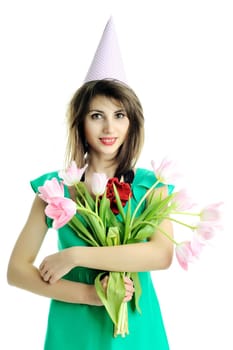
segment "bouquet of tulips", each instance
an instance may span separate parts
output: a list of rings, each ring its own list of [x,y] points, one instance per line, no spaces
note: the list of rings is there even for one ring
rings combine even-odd
[[[58,229],[66,224],[70,226],[78,236],[92,246],[109,246],[127,244],[145,241],[154,233],[164,219],[168,219],[183,226],[191,231],[190,239],[178,242],[166,232],[159,230],[175,244],[175,254],[179,263],[183,269],[187,270],[190,262],[199,257],[203,248],[221,226],[220,224],[221,218],[220,207],[222,203],[215,203],[206,206],[196,212],[189,210],[195,206],[184,189],[168,194],[164,199],[161,195],[153,196],[153,191],[158,185],[171,183],[175,176],[173,162],[166,159],[158,166],[152,160],[152,167],[155,174],[155,182],[145,193],[138,203],[134,211],[131,210],[131,200],[132,194],[130,184],[119,182],[117,178],[108,179],[104,173],[94,173],[92,181],[92,196],[81,179],[87,165],[83,168],[78,168],[73,161],[68,169],[59,171],[60,182],[56,177],[46,181],[44,185],[39,188],[39,196],[48,203],[44,213],[53,220],[53,228]],[[136,310],[140,312],[139,301],[141,293],[140,281],[137,273],[121,272],[109,272],[107,291],[102,288],[101,279],[107,272],[103,271],[95,279],[96,290],[114,325],[114,336],[120,335],[124,336],[129,333],[127,303],[123,301],[125,293],[124,276],[131,278],[134,284],[135,290],[133,301]],[[64,197],[64,185],[76,187],[76,200]],[[198,218],[197,222],[189,224],[176,217],[187,215]],[[145,210],[138,212],[143,204]]]

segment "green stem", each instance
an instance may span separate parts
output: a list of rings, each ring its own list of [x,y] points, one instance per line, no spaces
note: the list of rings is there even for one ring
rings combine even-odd
[[[127,303],[123,301],[120,307],[118,318],[118,321],[116,325],[115,324],[115,329],[114,336],[120,335],[123,337],[125,337],[128,333],[129,335],[128,326],[128,316]]]
[[[161,228],[161,227],[157,225],[153,225],[152,223],[144,221],[146,222],[143,222],[151,225],[155,227],[153,228],[155,228],[159,231],[163,233],[166,237],[176,245],[178,245],[178,242],[173,239],[172,236],[170,236],[167,232],[162,229]]]
[[[176,211],[172,211],[171,214],[185,215],[196,216],[200,216],[200,213],[196,213],[184,212]]]
[[[135,209],[131,218],[131,222],[130,227],[132,227],[133,223],[133,222],[138,211],[141,205],[148,196],[152,191],[159,183],[161,181],[157,180],[151,187],[150,189],[146,191],[146,192],[137,205]]]
[[[105,229],[105,228],[101,219],[98,215],[99,214],[97,214],[93,211],[84,207],[78,207],[77,205],[77,211],[80,212],[86,212],[90,214],[91,215],[95,216],[96,218],[99,222],[102,228]]]
[[[84,195],[80,190],[77,183],[76,185],[75,183],[75,187],[77,192],[81,197],[88,208],[90,210],[91,210],[90,206],[88,204]],[[79,200],[78,202],[80,203],[78,203],[80,206],[85,208],[85,207]],[[77,197],[76,200],[77,202]]]
[[[189,225],[179,220],[175,219],[171,217],[164,217],[164,219],[167,219],[174,222],[184,226],[191,229],[191,230],[195,230],[196,228],[196,226]]]
[[[97,216],[98,214],[98,205],[99,195],[96,195],[95,202],[95,212]]]

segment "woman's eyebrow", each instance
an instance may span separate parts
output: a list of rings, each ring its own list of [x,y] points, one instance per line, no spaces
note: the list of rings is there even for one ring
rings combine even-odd
[[[104,113],[104,111],[97,109],[91,109],[87,112],[89,113],[93,112]]]
[[[87,112],[90,113],[94,112],[101,113],[106,113],[102,110],[96,109],[91,109]],[[126,110],[123,108],[120,109],[113,112],[115,113],[119,113],[122,112],[126,113]]]
[[[118,113],[122,112],[126,113],[126,110],[123,108],[120,109],[115,111],[114,113]]]

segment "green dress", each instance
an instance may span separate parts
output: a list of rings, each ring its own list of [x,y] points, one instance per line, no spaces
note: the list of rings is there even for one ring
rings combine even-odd
[[[153,284],[150,272],[140,272],[139,274],[142,290],[140,301],[141,314],[131,308],[130,301],[128,304],[128,312],[129,334],[124,339],[120,336],[113,338],[113,324],[106,311],[104,306],[93,306],[81,304],[68,303],[55,300],[51,300],[44,350],[140,350],[144,349],[159,350],[168,350],[169,346],[159,304]],[[135,208],[138,202],[145,192],[156,180],[154,173],[149,170],[138,168],[131,186],[133,195],[132,200],[132,210]],[[87,244],[75,234],[69,226],[67,225],[58,230],[58,248],[61,250],[73,246],[83,246]],[[99,271],[82,267],[77,267],[70,271],[64,278],[69,280],[92,284],[96,276]],[[55,177],[59,179],[58,172],[52,172],[43,175],[31,182],[31,186],[36,193],[38,192],[38,187],[43,185],[46,180]],[[46,218],[48,227],[52,227],[52,219]],[[69,191],[65,185],[65,196],[69,197]],[[169,185],[169,191],[172,191],[173,187]]]

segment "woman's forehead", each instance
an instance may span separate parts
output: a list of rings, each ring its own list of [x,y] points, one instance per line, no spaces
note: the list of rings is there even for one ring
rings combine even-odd
[[[124,109],[124,105],[123,105],[122,101],[119,100],[112,97],[107,96],[103,95],[95,95],[90,102],[89,107],[90,110],[94,109],[109,108]]]

